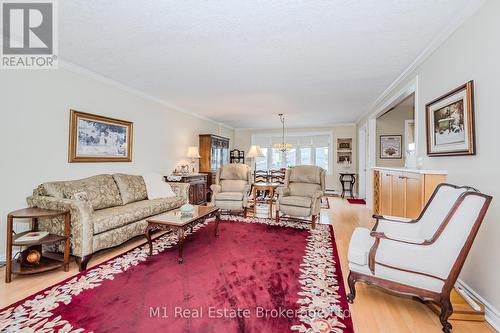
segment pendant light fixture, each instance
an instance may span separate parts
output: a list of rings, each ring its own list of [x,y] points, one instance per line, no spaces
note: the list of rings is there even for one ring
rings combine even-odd
[[[282,124],[282,142],[273,145],[273,148],[277,149],[282,152],[285,152],[293,148],[293,145],[285,142],[285,119],[283,113],[279,114],[280,120]]]

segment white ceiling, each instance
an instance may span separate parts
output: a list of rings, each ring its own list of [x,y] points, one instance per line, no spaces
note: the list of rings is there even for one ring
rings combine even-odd
[[[178,0],[174,1],[156,0],[140,1],[132,0],[99,1],[95,0],[59,1],[60,58],[162,100],[184,110],[195,113],[234,127],[280,127],[278,113],[285,113],[288,126],[313,126],[354,121],[369,108],[378,96],[405,70],[442,30],[463,13],[463,9],[482,0],[333,0],[329,1],[295,0]]]

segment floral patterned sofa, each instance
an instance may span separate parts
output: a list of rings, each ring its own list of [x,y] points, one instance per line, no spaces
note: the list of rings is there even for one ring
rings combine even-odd
[[[79,180],[48,182],[40,185],[33,191],[33,195],[27,198],[28,206],[58,210],[69,210],[71,214],[71,254],[77,257],[77,261],[80,266],[80,270],[84,270],[93,253],[108,248],[118,245],[136,236],[143,234],[147,224],[146,219],[151,217],[179,207],[188,201],[188,194],[189,184],[181,183],[169,183],[175,193],[173,197],[148,200],[146,186],[142,176],[119,174],[103,174]],[[62,234],[64,226],[63,218],[50,218],[48,219],[40,219],[39,225],[41,230]]]

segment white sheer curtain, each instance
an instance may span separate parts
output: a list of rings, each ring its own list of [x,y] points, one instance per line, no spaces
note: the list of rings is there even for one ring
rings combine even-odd
[[[297,165],[316,165],[322,167],[328,171],[330,166],[331,146],[332,134],[326,133],[314,133],[308,132],[300,133],[296,132],[285,136],[285,142],[293,145],[293,148],[284,153],[274,148],[273,145],[282,142],[282,138],[280,133],[264,134],[265,133],[252,135],[252,145],[260,145],[265,157],[256,158],[257,170],[267,170],[271,169],[284,168]]]

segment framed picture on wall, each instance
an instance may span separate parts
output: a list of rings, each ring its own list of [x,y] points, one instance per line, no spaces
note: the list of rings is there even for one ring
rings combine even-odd
[[[337,140],[337,150],[341,151],[342,150],[352,151],[352,138],[340,138],[338,139]]]
[[[70,110],[69,147],[69,155],[68,159],[70,163],[79,162],[128,162],[132,161],[133,122],[130,122],[82,112]]]
[[[474,118],[473,81],[470,81],[465,84],[442,96],[427,104],[426,109],[427,152],[428,157],[429,156],[475,155],[475,129]]]
[[[337,155],[337,163],[340,164],[351,164],[352,162],[352,153],[350,152],[338,152]]]
[[[380,159],[402,159],[402,135],[380,135]]]

